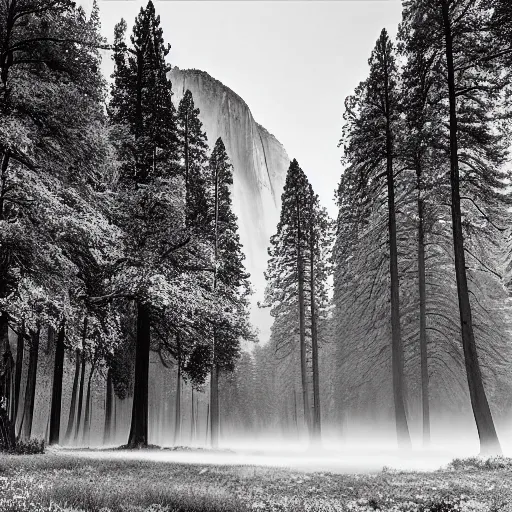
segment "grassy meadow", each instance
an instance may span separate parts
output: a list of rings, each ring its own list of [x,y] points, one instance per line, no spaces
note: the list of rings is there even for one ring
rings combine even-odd
[[[206,466],[147,461],[121,460],[97,460],[53,453],[41,455],[18,455],[0,456],[0,512],[7,512],[166,512],[305,511],[344,511],[367,512],[371,511],[464,512],[512,512],[512,460],[502,458],[485,460],[481,459],[456,460],[445,468],[432,472],[405,472],[386,469],[375,474],[345,475],[326,473],[305,473],[293,470],[248,466]]]

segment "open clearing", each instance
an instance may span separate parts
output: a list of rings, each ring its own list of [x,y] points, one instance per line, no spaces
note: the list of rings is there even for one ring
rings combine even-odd
[[[190,452],[140,451],[127,456],[126,452],[84,451],[80,453],[57,449],[44,455],[0,457],[0,508],[1,512],[78,511],[112,512],[231,511],[259,510],[264,511],[417,511],[512,512],[512,459],[470,459],[452,464],[436,471],[418,472],[389,469],[361,474],[344,474],[319,471],[307,472],[296,469],[230,464],[227,457],[224,464],[214,464],[214,454],[205,452],[192,453],[197,460],[210,458],[210,464],[190,463]],[[176,462],[188,458],[189,462]]]

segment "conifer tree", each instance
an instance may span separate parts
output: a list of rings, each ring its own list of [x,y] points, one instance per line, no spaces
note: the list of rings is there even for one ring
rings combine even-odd
[[[346,106],[344,135],[345,139],[345,156],[348,163],[353,166],[361,191],[373,193],[375,199],[385,185],[387,193],[387,217],[389,252],[389,265],[391,308],[393,396],[398,443],[404,447],[410,447],[410,438],[405,408],[404,391],[403,349],[400,320],[400,309],[395,192],[395,151],[396,127],[399,117],[398,88],[398,74],[394,56],[394,48],[385,29],[383,29],[369,60],[370,70],[368,79],[360,84],[356,90],[355,95],[347,99]]]
[[[179,141],[179,156],[181,161],[184,181],[185,203],[185,224],[191,238],[189,245],[189,252],[186,264],[192,271],[198,273],[195,285],[207,290],[211,277],[211,273],[200,269],[206,268],[207,264],[209,245],[205,236],[207,213],[207,206],[206,174],[208,159],[207,153],[208,149],[206,133],[202,131],[202,124],[199,118],[200,111],[195,107],[191,91],[187,89],[179,105],[177,115],[177,126]],[[175,358],[178,371],[176,388],[174,445],[179,441],[181,430],[181,388],[184,370],[186,375],[187,363],[196,347],[202,339],[200,333],[205,331],[201,325],[204,312],[199,309],[193,313],[194,319],[188,318],[186,323],[193,324],[193,329],[187,329],[183,326],[176,326],[179,330],[175,337]],[[194,381],[199,375],[196,371],[189,375]]]
[[[184,168],[184,175],[186,200],[186,221],[188,226],[203,226],[205,222],[204,216],[207,208],[206,199],[206,183],[205,170],[208,160],[207,153],[208,149],[206,133],[202,131],[202,124],[199,118],[200,110],[195,107],[192,93],[187,89],[179,105],[177,115],[177,124],[180,148],[179,154]]]
[[[308,433],[312,436],[310,400],[310,393],[308,384],[306,327],[305,268],[307,264],[306,255],[309,248],[308,243],[307,205],[309,198],[309,192],[307,178],[297,162],[294,158],[289,167],[282,196],[282,207],[276,234],[271,237],[269,253],[270,258],[265,276],[268,283],[265,293],[265,304],[271,306],[271,316],[278,317],[284,315],[287,311],[295,310],[298,316],[298,321],[291,326],[290,334],[295,334],[299,340],[303,411]]]
[[[438,52],[429,52],[421,30],[412,30],[406,18],[399,29],[400,53],[407,58],[402,74],[403,78],[401,96],[402,110],[404,114],[404,129],[399,144],[399,158],[405,169],[412,171],[414,183],[410,185],[416,189],[416,202],[410,204],[411,218],[416,219],[417,243],[417,260],[419,311],[419,350],[420,354],[423,443],[426,447],[430,442],[430,417],[429,376],[427,342],[427,300],[436,301],[434,297],[427,297],[427,275],[426,252],[427,240],[432,239],[433,223],[442,216],[439,198],[445,195],[444,185],[438,177],[440,168],[446,168],[446,159],[440,152],[435,142],[441,135],[441,119],[438,114],[439,91],[436,86],[436,75],[439,71],[440,57]]]
[[[317,196],[314,192],[310,183],[309,190],[307,218],[308,225],[309,263],[309,296],[308,300],[310,321],[312,369],[313,379],[313,404],[312,433],[314,441],[319,441],[321,437],[320,377],[319,366],[319,322],[325,320],[329,305],[327,286],[327,280],[330,273],[330,267],[329,263],[331,255],[332,239],[332,224],[328,216],[326,209],[321,207]]]
[[[110,295],[135,299],[137,311],[137,338],[135,360],[135,376],[132,421],[128,444],[132,446],[146,445],[148,432],[148,381],[151,325],[151,308],[157,304],[168,303],[159,290],[169,290],[165,282],[171,271],[167,265],[172,253],[189,243],[182,231],[182,217],[177,210],[179,202],[176,178],[178,151],[175,109],[171,101],[172,93],[171,84],[167,76],[170,66],[164,61],[170,49],[165,46],[159,19],[150,0],[146,8],[142,8],[135,21],[129,47],[125,44],[126,23],[122,20],[115,28],[114,58],[115,66],[109,111],[121,163],[118,184],[118,189],[121,211],[119,222],[124,231],[126,254],[120,261],[118,289]]]
[[[244,263],[245,257],[238,233],[238,220],[232,210],[231,187],[233,183],[233,173],[224,144],[219,137],[216,142],[209,160],[209,203],[208,232],[214,248],[214,271],[212,281],[213,290],[219,306],[219,310],[213,319],[210,385],[210,426],[212,447],[217,448],[219,439],[219,372],[232,372],[240,353],[240,344],[242,339],[253,339],[249,322],[248,299],[250,293],[249,274],[245,272]]]
[[[283,193],[281,214],[276,234],[272,236],[269,251],[270,258],[265,276],[267,280],[267,286],[265,294],[265,305],[271,307],[271,314],[275,319],[272,328],[271,342],[274,346],[277,358],[289,363],[294,361],[294,340],[298,341],[300,352],[300,366],[304,419],[310,438],[314,441],[319,441],[321,433],[320,408],[320,381],[318,361],[319,336],[318,321],[325,316],[328,303],[326,281],[329,274],[328,260],[330,256],[331,231],[329,219],[297,161],[293,160],[290,165]],[[312,390],[308,385],[309,373],[313,378]],[[313,408],[309,407],[312,394]],[[307,364],[311,359],[311,367]]]

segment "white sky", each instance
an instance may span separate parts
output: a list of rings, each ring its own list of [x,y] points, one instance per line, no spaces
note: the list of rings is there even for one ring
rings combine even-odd
[[[386,27],[394,37],[401,17],[401,0],[267,1],[195,1],[155,0],[155,8],[160,17],[166,43],[172,46],[168,62],[183,69],[194,68],[205,71],[240,95],[247,103],[256,121],[276,136],[286,149],[291,159],[296,158],[332,216],[336,215],[333,196],[341,171],[341,150],[336,147],[341,135],[344,100],[366,76],[368,58],[382,28]],[[127,22],[130,33],[136,14],[147,1],[133,0],[99,0],[103,34],[112,42],[114,25],[123,17]],[[105,56],[103,66],[107,77],[112,71],[112,61]],[[82,0],[82,5],[90,5],[93,0]]]

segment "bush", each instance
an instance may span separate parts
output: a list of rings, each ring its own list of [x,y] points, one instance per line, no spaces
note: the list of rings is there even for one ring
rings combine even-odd
[[[22,455],[45,454],[45,444],[44,440],[31,439],[27,441],[18,441],[13,448],[9,449],[9,454]]]
[[[471,470],[469,469],[486,470],[512,469],[512,459],[500,456],[487,458],[481,457],[474,457],[462,459],[455,459],[448,465],[448,469],[455,470]]]

